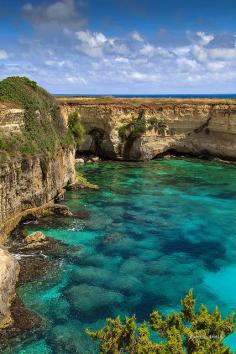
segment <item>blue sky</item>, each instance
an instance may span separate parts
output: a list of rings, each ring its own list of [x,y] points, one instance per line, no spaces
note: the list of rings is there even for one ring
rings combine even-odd
[[[0,79],[10,75],[25,75],[35,80],[51,92],[58,93],[93,93],[100,94],[123,93],[129,94],[180,93],[236,93],[236,2],[232,0],[217,1],[207,0],[184,0],[118,0],[29,0],[1,0],[0,25]]]

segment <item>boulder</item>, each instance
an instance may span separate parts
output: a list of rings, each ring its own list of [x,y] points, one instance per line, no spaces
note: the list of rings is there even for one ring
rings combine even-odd
[[[84,164],[85,162],[86,161],[82,158],[77,158],[79,159],[75,159],[75,163],[80,164]]]
[[[65,205],[58,204],[54,204],[52,209],[55,214],[63,216],[71,216],[73,215],[69,208]]]
[[[29,244],[29,243],[33,243],[44,242],[46,240],[46,236],[41,232],[39,231],[37,231],[25,237],[25,242]]]
[[[41,232],[39,231],[37,231],[25,237],[24,242],[27,245],[22,249],[31,249],[40,248],[44,246],[48,245],[49,242],[45,235]]]
[[[90,160],[93,162],[99,162],[100,160],[100,158],[98,157],[94,157]]]

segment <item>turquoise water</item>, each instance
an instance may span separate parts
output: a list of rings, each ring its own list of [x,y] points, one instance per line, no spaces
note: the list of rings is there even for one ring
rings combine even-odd
[[[164,160],[141,163],[121,163],[109,162],[98,164],[88,164],[80,169],[90,181],[100,186],[100,191],[70,192],[66,193],[66,204],[83,219],[74,218],[62,220],[57,224],[55,219],[46,219],[43,223],[31,227],[29,231],[39,229],[49,236],[75,246],[71,254],[61,256],[57,273],[47,274],[43,280],[26,284],[19,289],[19,293],[25,304],[45,319],[48,326],[36,335],[31,334],[11,349],[13,353],[42,354],[57,353],[97,353],[97,348],[84,334],[84,327],[98,328],[102,326],[106,317],[118,314],[136,314],[138,321],[145,320],[152,309],[157,308],[164,313],[178,308],[180,299],[190,288],[194,288],[194,292],[199,302],[206,304],[211,310],[218,304],[224,316],[236,309],[236,174],[236,166],[193,160]],[[236,338],[234,334],[227,340],[232,348],[236,348]]]

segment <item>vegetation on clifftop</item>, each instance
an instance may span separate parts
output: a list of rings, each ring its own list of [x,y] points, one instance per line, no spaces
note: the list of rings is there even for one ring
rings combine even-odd
[[[118,131],[120,139],[123,141],[130,137],[132,138],[136,138],[140,137],[145,133],[154,129],[160,136],[165,136],[166,132],[171,133],[165,120],[157,117],[152,117],[148,119],[147,119],[141,114],[134,122],[121,126]]]
[[[57,147],[67,147],[75,145],[76,143],[73,131],[66,128],[60,115],[59,106],[56,100],[48,93],[34,82],[25,77],[8,77],[0,82],[0,101],[13,102],[18,104],[25,109],[25,128],[22,133],[16,133],[9,135],[2,134],[0,137],[0,146],[1,156],[9,155],[10,156],[15,156],[19,154],[43,156],[49,156],[56,151]]]
[[[69,130],[73,136],[75,141],[75,144],[78,145],[84,140],[85,132],[85,130],[81,123],[77,110],[73,112],[69,113],[68,118],[68,126]]]
[[[229,316],[223,319],[217,307],[211,314],[203,304],[197,312],[195,306],[196,301],[193,297],[192,289],[186,296],[181,302],[183,308],[178,312],[171,313],[164,318],[158,311],[153,311],[150,316],[149,323],[144,322],[139,325],[137,325],[135,316],[127,317],[123,323],[119,317],[112,319],[107,319],[106,327],[94,332],[87,329],[87,334],[94,340],[100,341],[100,354],[116,354],[120,353],[139,354],[203,354],[207,353],[212,354],[231,354],[230,350],[223,342],[228,335],[234,332],[234,316]],[[150,335],[150,327],[153,332]]]

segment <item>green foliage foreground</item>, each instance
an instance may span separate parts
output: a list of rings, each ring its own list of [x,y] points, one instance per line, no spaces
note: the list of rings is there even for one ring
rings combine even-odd
[[[117,354],[121,353],[140,354],[222,354],[231,353],[230,349],[223,343],[224,339],[230,334],[234,332],[234,316],[232,315],[223,319],[217,307],[211,314],[203,304],[197,312],[195,306],[196,301],[193,297],[193,293],[191,289],[186,296],[181,302],[182,307],[180,311],[169,314],[164,319],[158,311],[153,311],[150,316],[149,323],[145,322],[139,325],[137,325],[135,316],[131,317],[126,317],[125,321],[122,322],[119,317],[112,319],[108,319],[104,328],[95,332],[88,330],[86,332],[92,339],[100,341],[100,353],[105,354]],[[149,327],[153,332],[152,337],[156,337],[155,341],[151,338]]]

